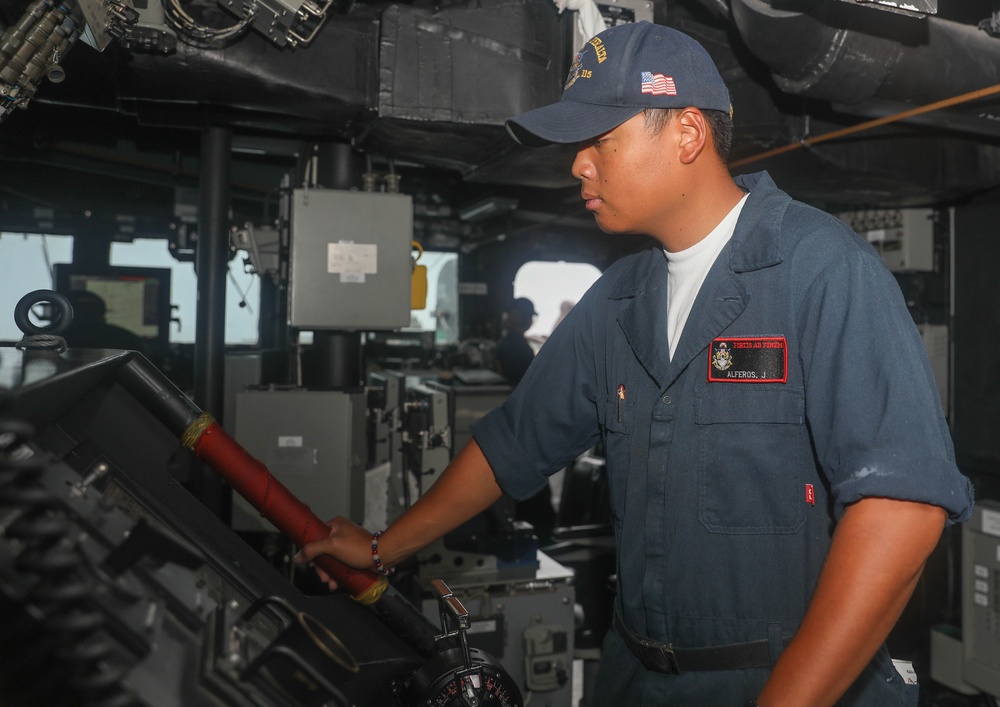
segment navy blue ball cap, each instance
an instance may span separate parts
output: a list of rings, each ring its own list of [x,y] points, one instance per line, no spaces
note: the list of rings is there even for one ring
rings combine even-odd
[[[577,143],[604,134],[647,108],[695,108],[731,112],[729,92],[711,57],[697,41],[685,34],[671,28],[644,21],[609,27],[589,40],[578,53],[570,70],[560,101],[513,117],[506,121],[507,130],[516,141],[527,146],[540,146],[553,143]]]

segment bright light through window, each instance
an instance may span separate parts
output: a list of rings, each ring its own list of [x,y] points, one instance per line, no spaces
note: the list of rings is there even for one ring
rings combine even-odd
[[[450,344],[458,341],[457,253],[424,251],[417,264],[427,267],[427,296],[426,307],[421,310],[411,310],[411,328],[423,331],[435,331],[435,344]]]
[[[583,295],[600,276],[601,272],[593,265],[581,263],[531,261],[522,266],[515,277],[514,284],[514,298],[524,297],[531,300],[538,315],[530,329],[525,333],[527,337],[542,340],[548,337],[566,310],[576,304]]]
[[[171,304],[177,306],[172,316],[179,318],[181,324],[170,323],[170,341],[174,343],[193,343],[195,339],[195,323],[197,307],[197,280],[193,262],[180,262],[170,256],[166,240],[138,239],[131,243],[112,243],[110,259],[111,266],[171,267]],[[258,322],[260,286],[256,276],[243,272],[243,260],[247,254],[241,251],[230,261],[226,289],[225,343],[230,344],[256,344],[258,340]],[[246,307],[239,306],[245,299]]]
[[[55,264],[72,262],[73,236],[3,233],[0,236],[0,341],[14,342],[20,341],[23,335],[14,322],[14,310],[18,301],[26,294],[41,289],[54,289],[53,277]]]

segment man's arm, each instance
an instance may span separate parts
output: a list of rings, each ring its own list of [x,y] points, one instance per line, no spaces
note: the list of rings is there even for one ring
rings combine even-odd
[[[799,630],[778,661],[758,700],[761,707],[820,707],[834,704],[861,673],[898,619],[914,590],[927,558],[938,542],[946,519],[946,511],[933,505],[882,498],[866,498],[849,506],[838,524],[814,595]]]
[[[387,567],[395,564],[416,552],[486,509],[502,496],[502,491],[496,481],[493,471],[476,441],[472,439],[459,452],[439,478],[417,502],[386,529],[379,538],[378,549],[382,563]],[[331,529],[328,538],[305,545],[297,556],[297,561],[306,562],[321,554],[331,555],[343,563],[358,569],[374,569],[371,548],[371,532],[342,517],[329,521]]]

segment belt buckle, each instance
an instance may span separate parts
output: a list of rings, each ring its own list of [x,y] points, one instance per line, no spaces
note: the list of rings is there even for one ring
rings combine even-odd
[[[643,649],[644,662],[647,668],[661,672],[676,675],[681,673],[671,644],[664,644],[647,639],[639,639]]]

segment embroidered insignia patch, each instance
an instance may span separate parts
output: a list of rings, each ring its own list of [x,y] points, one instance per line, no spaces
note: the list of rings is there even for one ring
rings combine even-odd
[[[787,342],[785,337],[772,337],[750,338],[716,338],[709,349],[708,374],[708,382],[769,383],[785,383],[787,379]]]
[[[567,76],[567,79],[564,85],[564,91],[570,88],[576,81],[580,77],[582,68],[582,57],[580,52],[575,57],[574,61],[571,66]]]

